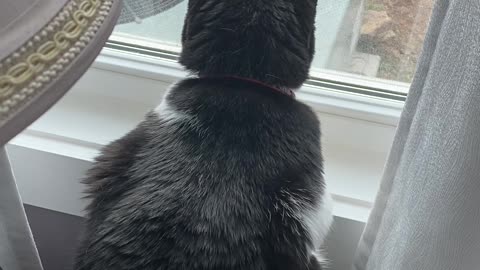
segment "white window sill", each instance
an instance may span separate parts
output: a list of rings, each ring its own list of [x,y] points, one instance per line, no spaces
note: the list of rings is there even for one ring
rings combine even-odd
[[[145,113],[159,104],[165,90],[171,83],[183,78],[187,75],[176,63],[159,59],[105,49],[90,70],[62,100],[44,116],[11,142],[15,146],[71,158],[84,162],[91,162],[102,146],[122,136],[142,120]],[[322,124],[323,142],[327,183],[334,197],[334,215],[363,222],[367,220],[379,183],[387,153],[390,147],[403,103],[331,91],[319,91],[311,87],[303,87],[298,94],[298,99],[307,102],[318,112]],[[59,197],[47,191],[55,190],[56,182],[66,179],[48,180],[34,185],[42,188],[46,192],[29,192],[22,194],[26,203],[71,214],[80,215],[85,202],[81,200],[82,185],[74,185]],[[20,183],[20,186],[27,186],[31,183]]]

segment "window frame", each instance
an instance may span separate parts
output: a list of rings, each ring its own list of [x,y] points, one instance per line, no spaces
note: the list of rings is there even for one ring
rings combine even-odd
[[[396,125],[405,101],[407,97],[410,84],[396,81],[392,81],[345,73],[325,70],[314,70],[311,76],[297,92],[299,99],[312,106],[316,111],[337,114],[387,125]],[[96,62],[96,66],[111,70],[124,72],[154,79],[161,79],[167,82],[172,83],[189,75],[177,62],[181,48],[174,46],[160,43],[156,41],[149,41],[139,38],[133,38],[126,35],[112,34],[101,55]],[[127,65],[123,65],[115,59],[121,59],[132,62]],[[169,74],[174,77],[161,78]],[[148,64],[151,68],[143,68]]]
[[[343,92],[364,95],[373,97],[399,101],[405,101],[408,94],[409,84],[407,83],[353,74],[348,73],[322,69],[316,69],[312,67],[310,78],[305,83],[305,85],[313,87],[325,88]],[[134,37],[127,34],[113,33],[106,45],[107,48],[126,51],[170,61],[178,61],[181,48],[177,46],[165,44],[157,41],[152,41],[138,37]]]

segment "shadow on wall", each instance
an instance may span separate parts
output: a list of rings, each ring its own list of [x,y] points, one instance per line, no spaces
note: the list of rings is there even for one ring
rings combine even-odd
[[[25,205],[27,214],[39,251],[45,270],[58,270],[73,269],[73,262],[79,239],[83,229],[83,218],[32,206]],[[364,226],[363,223],[353,221],[341,218],[335,218],[331,233],[327,239],[326,248],[327,257],[330,262],[328,269],[335,270],[349,270],[354,254],[358,242]]]
[[[44,268],[44,270],[64,270],[73,269],[73,263],[76,253],[77,246],[79,243],[79,239],[83,229],[83,218],[37,207],[25,205],[25,209]]]
[[[364,223],[343,218],[335,217],[335,219],[330,233],[326,240],[326,257],[329,262],[327,269],[332,270],[351,270],[351,267],[356,250],[359,241],[365,225]]]

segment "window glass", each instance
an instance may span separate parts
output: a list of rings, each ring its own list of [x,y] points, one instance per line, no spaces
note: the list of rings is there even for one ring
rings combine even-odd
[[[319,77],[330,72],[351,76],[359,76],[409,83],[412,79],[419,54],[420,54],[432,9],[434,0],[320,0],[318,4],[316,25],[317,29],[316,56],[313,63],[312,76]],[[187,0],[168,11],[140,21],[117,26],[113,38],[119,38],[125,41],[152,47],[165,48],[176,52],[180,51],[181,32],[186,11]]]

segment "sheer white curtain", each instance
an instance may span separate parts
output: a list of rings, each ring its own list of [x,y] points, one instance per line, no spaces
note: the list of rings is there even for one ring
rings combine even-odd
[[[397,132],[374,209],[359,245],[354,270],[468,270],[479,269],[480,261],[480,2],[476,0],[437,0],[419,64]]]
[[[15,182],[10,166],[7,154],[4,148],[0,146],[0,269],[9,270],[17,270],[25,269],[38,270],[42,269],[38,254],[33,239],[19,194]]]
[[[157,14],[167,10],[184,1],[182,0],[123,0],[123,7],[121,15],[118,21],[118,25],[119,24],[127,23],[135,21],[140,22],[140,20]]]

